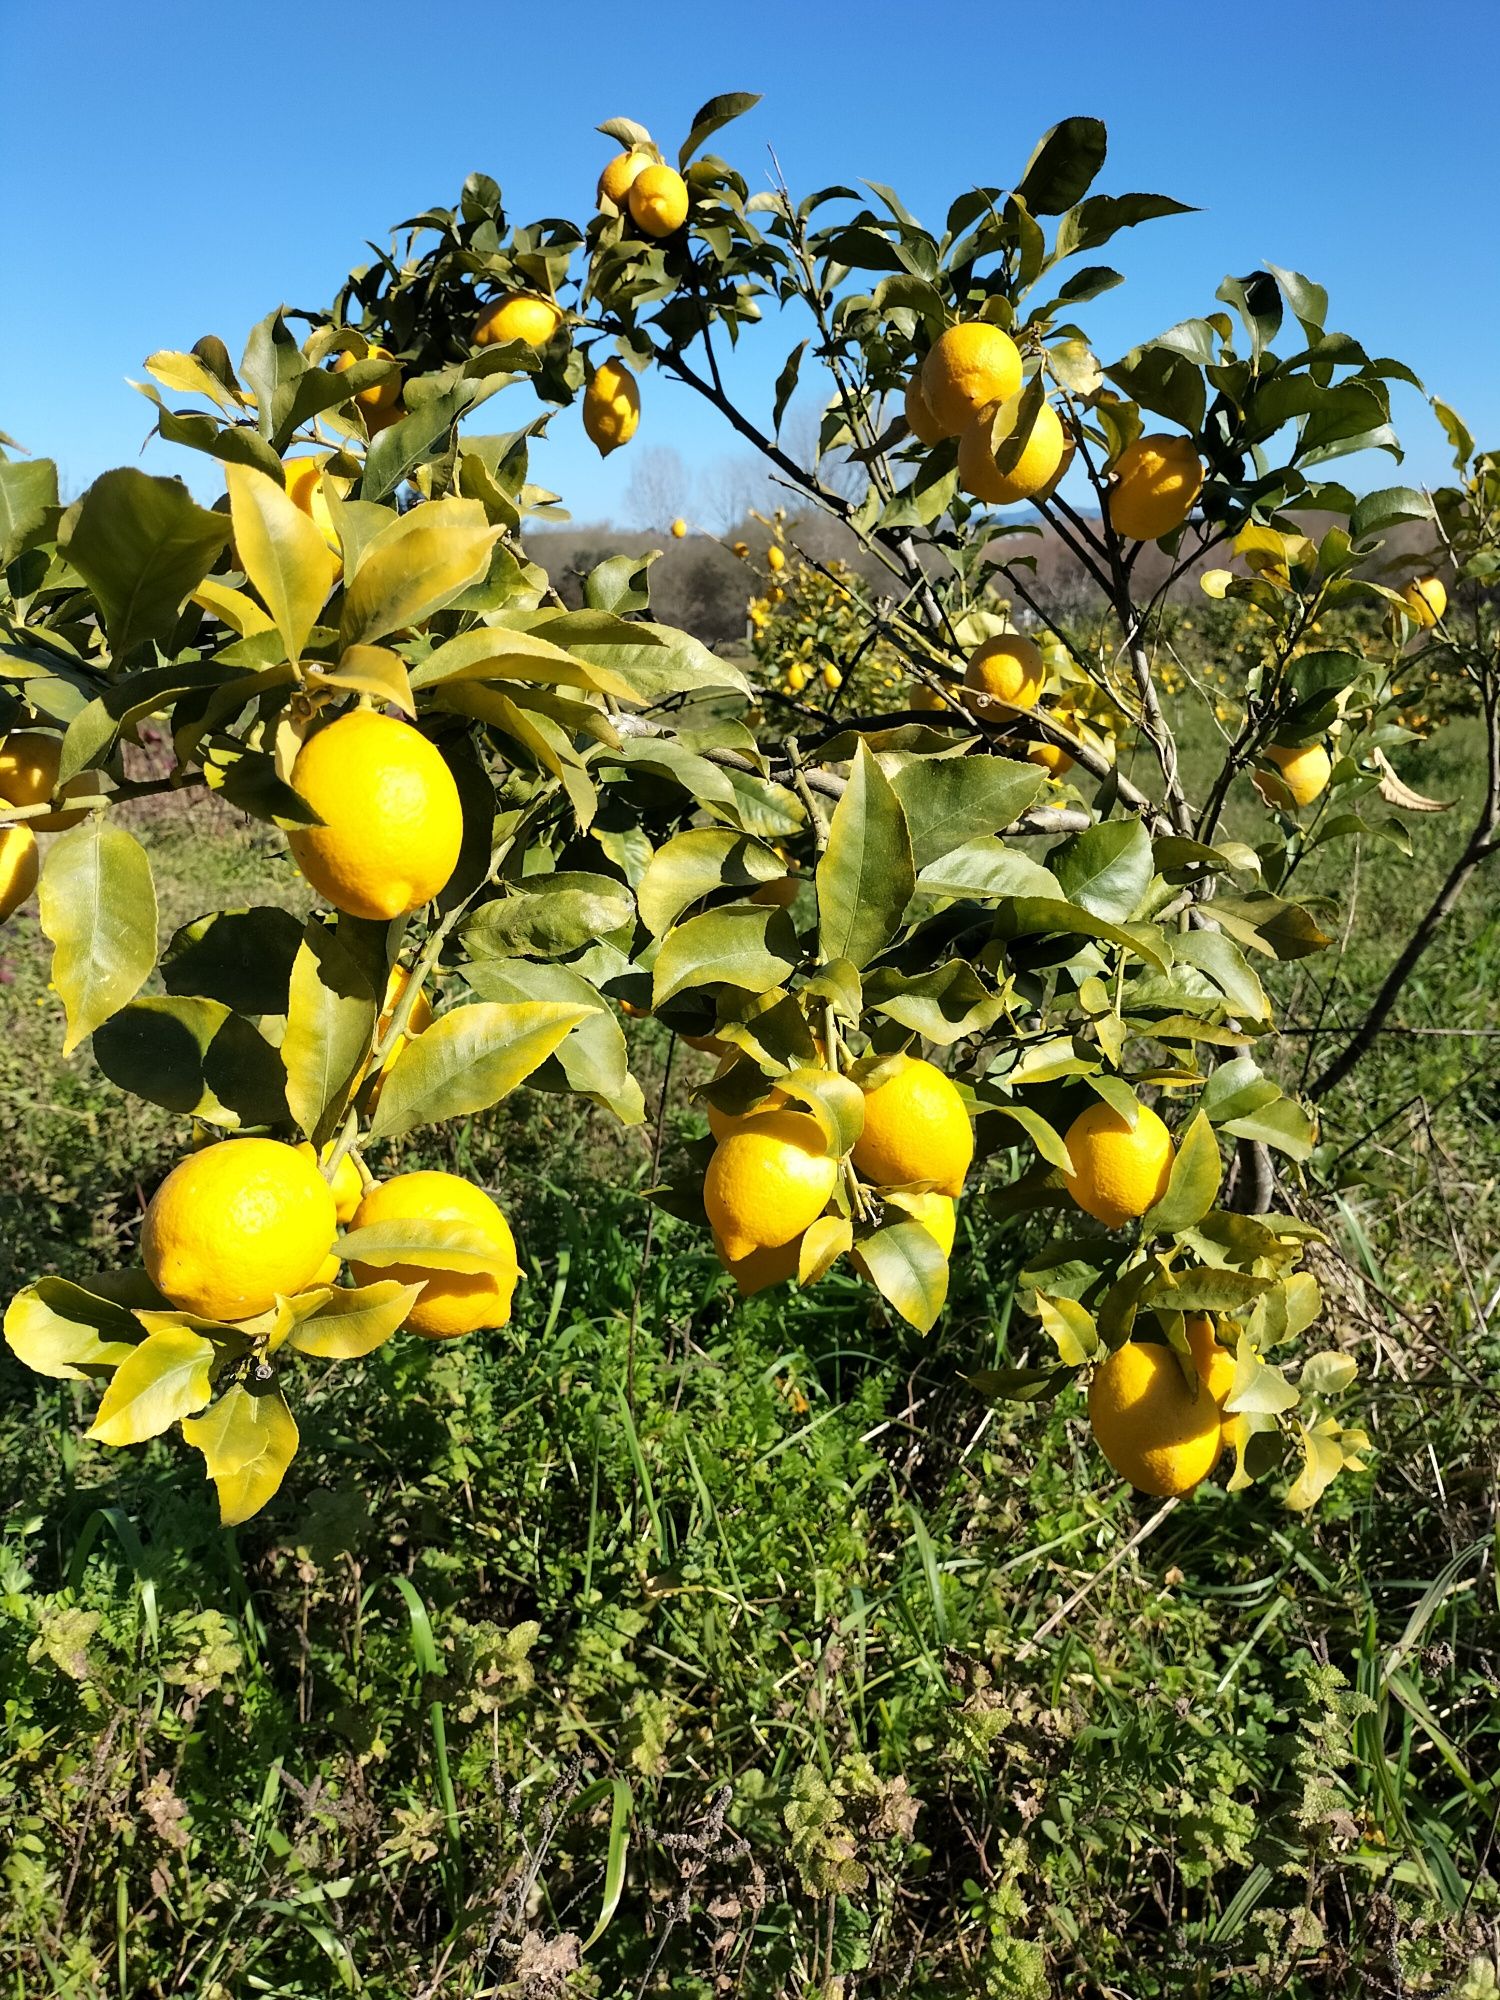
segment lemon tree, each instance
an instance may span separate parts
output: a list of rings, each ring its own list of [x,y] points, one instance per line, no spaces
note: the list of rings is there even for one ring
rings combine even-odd
[[[502,1196],[455,1176],[372,1172],[365,1154],[528,1090],[577,1093],[630,1126],[645,1116],[623,1023],[650,1015],[688,1047],[708,1132],[661,1204],[712,1233],[738,1290],[816,1283],[843,1259],[901,1321],[926,1332],[942,1310],[964,1202],[1027,1220],[1022,1361],[972,1377],[977,1394],[1034,1401],[1086,1374],[1095,1435],[1113,1467],[1149,1493],[1185,1494],[1232,1448],[1232,1487],[1283,1474],[1288,1503],[1305,1507],[1367,1451],[1344,1355],[1317,1347],[1323,1302],[1302,1260],[1316,1229],[1295,1197],[1325,1098],[1359,1057],[1359,1034],[1303,1097],[1277,1082],[1275,973],[1338,937],[1339,910],[1298,893],[1301,862],[1334,841],[1405,838],[1393,690],[1418,660],[1477,689],[1491,728],[1488,815],[1393,976],[1399,984],[1493,841],[1500,812],[1492,577],[1500,472],[1444,407],[1458,478],[1437,496],[1396,485],[1357,497],[1325,470],[1353,451],[1397,454],[1389,386],[1412,375],[1331,326],[1321,288],[1275,266],[1225,281],[1211,305],[1112,362],[1094,352],[1085,309],[1121,276],[1098,258],[1118,235],[1183,208],[1167,196],[1096,191],[1107,142],[1098,120],[1064,120],[1002,186],[964,191],[932,231],[889,189],[759,190],[708,144],[756,100],[732,93],[703,106],[670,156],[633,120],[611,119],[593,215],[516,224],[487,175],[413,220],[319,312],[269,311],[235,360],[218,335],[145,361],[159,436],[207,457],[224,497],[204,507],[180,481],[120,468],[63,507],[50,463],[0,462],[0,912],[38,893],[71,1053],[87,1045],[109,1079],[181,1116],[183,1153],[149,1210],[139,1268],[32,1284],[8,1306],[5,1336],[31,1368],[104,1383],[94,1434],[127,1445],[180,1425],[237,1522],[274,1494],[295,1453],[298,1370],[362,1358],[401,1329],[441,1340],[507,1324],[519,1263]],[[568,421],[608,453],[650,426],[653,375],[697,392],[860,554],[836,579],[849,660],[900,661],[910,706],[808,705],[774,639],[757,647],[758,678],[651,616],[651,557],[604,560],[570,611],[526,549],[527,528],[561,511],[531,461]],[[280,834],[316,908],[209,911],[165,939],[132,800],[202,786]],[[1219,770],[1190,796],[1162,689],[1169,590],[1214,551],[1202,589],[1262,615],[1261,656],[1224,688]],[[720,360],[780,307],[799,322],[764,417],[734,404]],[[1038,592],[1026,542],[1039,515],[1097,589],[1104,624],[1072,632]],[[809,466],[778,441],[783,415],[822,370],[819,455]],[[171,767],[145,776],[124,754],[148,721],[168,735]],[[1382,537],[1415,523],[1428,552],[1415,580],[1391,565]],[[1347,645],[1310,647],[1319,619],[1357,605],[1371,614]],[[776,580],[810,566],[788,514],[766,562]],[[1226,805],[1263,796],[1254,843],[1225,836]],[[819,468],[858,465],[857,497]]]

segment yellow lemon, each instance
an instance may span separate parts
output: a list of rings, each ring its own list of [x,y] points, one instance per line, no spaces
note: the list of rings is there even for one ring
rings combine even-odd
[[[967,1108],[959,1091],[945,1073],[921,1058],[901,1057],[891,1075],[864,1094],[864,1127],[851,1155],[859,1173],[876,1187],[894,1187],[929,1182],[939,1194],[958,1196],[973,1157],[974,1139]]]
[[[379,412],[389,410],[400,400],[402,393],[402,374],[397,370],[383,380],[355,394],[354,400],[367,412]],[[385,347],[372,344],[368,346],[365,357],[359,357],[347,350],[341,351],[334,360],[333,367],[335,373],[345,373],[359,358],[389,360],[394,358]]]
[[[600,175],[596,191],[597,206],[602,207],[607,198],[618,209],[623,210],[632,184],[639,175],[651,162],[650,155],[637,151],[622,151],[613,157],[606,165]]]
[[[238,1321],[253,1317],[313,1284],[330,1253],[336,1228],[335,1196],[313,1161],[295,1147],[267,1139],[249,1138],[216,1142],[181,1161],[166,1178],[147,1208],[141,1239],[143,1261],[154,1285],[176,1308],[215,1320]]]
[[[476,346],[503,345],[520,341],[538,351],[549,343],[562,320],[562,312],[552,300],[531,293],[515,293],[487,304],[475,325],[472,341]]]
[[[965,687],[1021,708],[1034,707],[1045,681],[1045,666],[1039,648],[1030,638],[1018,633],[1004,632],[985,640],[971,654],[965,673]]]
[[[678,517],[671,525],[671,534],[675,539],[684,539],[688,533],[688,525],[684,518]]]
[[[768,548],[766,558],[768,568],[774,573],[781,573],[785,568],[787,559],[784,551],[779,545],[773,544]]]
[[[1200,1382],[1212,1398],[1222,1415],[1224,1405],[1232,1389],[1236,1367],[1236,1354],[1218,1343],[1213,1320],[1206,1314],[1189,1315],[1185,1322],[1185,1332]]]
[[[1045,769],[1054,779],[1062,776],[1073,766],[1074,760],[1070,753],[1059,745],[1044,741],[1034,741],[1028,744],[1026,752],[1027,760]]]
[[[353,1227],[358,1230],[394,1221],[417,1220],[451,1222],[483,1238],[493,1251],[492,1259],[481,1270],[456,1272],[415,1265],[366,1266],[355,1260],[350,1265],[359,1285],[391,1279],[406,1285],[419,1284],[424,1288],[406,1323],[410,1331],[430,1339],[447,1339],[484,1328],[505,1326],[509,1321],[513,1294],[519,1274],[515,1242],[503,1212],[485,1192],[453,1174],[440,1171],[419,1171],[400,1175],[367,1191],[356,1212]]]
[[[749,556],[749,545],[741,540],[732,544],[732,553],[738,558],[743,559]]]
[[[1069,1195],[1080,1208],[1111,1228],[1118,1228],[1150,1209],[1166,1191],[1175,1153],[1169,1130],[1151,1108],[1140,1105],[1133,1130],[1113,1107],[1100,1101],[1079,1114],[1071,1124],[1064,1140],[1075,1171],[1065,1182]]]
[[[5,922],[35,889],[39,875],[38,845],[28,825],[0,826],[0,923]]]
[[[896,1191],[888,1199],[888,1206],[903,1211],[912,1220],[920,1224],[936,1241],[946,1257],[951,1256],[956,1234],[956,1206],[952,1197],[936,1192],[915,1193],[907,1191]],[[899,1216],[888,1216],[886,1220],[898,1220]]]
[[[0,741],[0,801],[16,807],[34,806],[58,796],[57,780],[61,762],[62,738],[35,731],[14,731]],[[28,819],[25,824],[30,831],[61,831],[78,824],[85,815],[84,810],[51,812]],[[61,792],[61,798],[95,793],[100,783],[97,773],[84,772],[71,779]]]
[[[652,164],[644,167],[632,180],[627,197],[629,212],[636,225],[646,235],[660,239],[675,233],[686,220],[689,204],[688,188],[682,176],[668,165]]]
[[[714,1240],[720,1262],[734,1279],[740,1296],[746,1298],[778,1284],[794,1280],[798,1274],[802,1238],[800,1234],[788,1243],[776,1246],[754,1248],[741,1257],[729,1257],[717,1235]]]
[[[617,360],[605,360],[590,378],[583,400],[583,422],[585,433],[604,456],[628,442],[637,429],[640,413],[640,395],[638,383],[632,371]]]
[[[1439,577],[1431,575],[1409,581],[1402,594],[1405,602],[1415,622],[1424,629],[1429,629],[1442,619],[1447,608],[1448,596],[1445,585]]]
[[[939,424],[924,395],[921,374],[920,370],[911,376],[906,385],[904,399],[904,415],[909,429],[919,441],[929,446],[937,445],[948,435]]]
[[[1009,401],[1021,387],[1022,361],[1014,341],[1003,330],[987,322],[970,322],[948,329],[933,346],[925,360],[920,375],[921,395],[936,427],[945,435],[958,435],[984,408]]]
[[[293,767],[292,786],[324,823],[291,831],[288,843],[305,879],[337,908],[358,917],[384,921],[420,908],[442,890],[457,864],[462,836],[462,813],[456,783],[437,749],[411,724],[357,709],[308,737]]]
[[[1162,1498],[1189,1493],[1212,1471],[1221,1447],[1221,1420],[1218,1404],[1202,1384],[1193,1392],[1173,1351],[1164,1345],[1129,1340],[1095,1368],[1088,1393],[1089,1417],[1096,1443],[1113,1469],[1142,1492]]]
[[[396,1011],[410,984],[412,973],[406,966],[398,964],[391,969],[376,1030],[376,1044],[382,1040],[392,1024]],[[397,1061],[409,1038],[420,1036],[433,1021],[433,1010],[424,990],[418,994],[409,1012],[405,1031],[393,1044],[384,1066],[388,1069]]]
[[[363,1179],[351,1154],[346,1153],[340,1161],[329,1184],[334,1198],[336,1217],[339,1224],[346,1225],[350,1222],[362,1199],[364,1188]],[[321,1162],[311,1142],[303,1141],[295,1149],[321,1169]],[[324,1149],[323,1160],[328,1158],[333,1149],[331,1145]]]
[[[1117,535],[1129,540],[1155,541],[1177,530],[1187,519],[1204,483],[1205,469],[1189,438],[1153,433],[1136,440],[1124,449],[1114,467],[1114,478],[1108,496],[1109,520]]]
[[[301,510],[312,519],[330,548],[337,552],[341,545],[327,500],[328,481],[325,469],[331,454],[300,456],[285,461],[283,469],[287,494]]]
[[[1063,473],[1068,441],[1055,409],[1045,401],[1038,407],[1023,441],[1016,438],[1016,427],[1022,417],[1020,397],[989,408],[974,417],[961,433],[958,460],[959,485],[989,505],[1009,505],[1039,496],[1051,489]],[[997,447],[1003,457],[1003,465],[996,455]]]
[[[923,683],[913,684],[909,692],[909,706],[916,711],[939,713],[949,711],[953,705],[935,689]]]
[[[822,1129],[810,1114],[775,1108],[745,1121],[716,1147],[704,1179],[704,1204],[708,1219],[728,1258],[739,1260],[758,1248],[777,1248],[800,1236],[825,1208],[837,1181],[837,1162],[826,1150]]]
[[[1262,756],[1277,768],[1275,772],[1261,770],[1252,773],[1252,781],[1267,803],[1290,812],[1310,804],[1322,793],[1329,781],[1332,765],[1327,749],[1321,743],[1301,747],[1272,744],[1264,748]]]

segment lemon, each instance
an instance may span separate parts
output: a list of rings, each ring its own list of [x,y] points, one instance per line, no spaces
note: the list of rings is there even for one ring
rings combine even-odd
[[[983,408],[1009,401],[1021,387],[1022,362],[1016,345],[1003,330],[986,322],[969,322],[948,329],[933,346],[925,360],[920,375],[921,395],[936,427],[945,435],[957,436]]]
[[[1236,1354],[1218,1343],[1213,1320],[1206,1314],[1189,1315],[1185,1322],[1185,1332],[1199,1378],[1221,1413],[1233,1386],[1236,1367]]]
[[[329,483],[325,470],[331,453],[318,456],[301,456],[286,460],[283,468],[286,492],[298,507],[313,520],[329,547],[337,553],[341,546],[326,496]]]
[[[629,212],[636,225],[646,235],[660,239],[673,234],[686,220],[689,204],[688,188],[681,175],[669,166],[653,164],[644,167],[632,180],[627,197]]]
[[[400,1175],[367,1191],[356,1212],[353,1225],[356,1230],[392,1221],[429,1220],[454,1223],[485,1238],[493,1249],[493,1260],[479,1271],[456,1272],[415,1265],[366,1266],[352,1260],[351,1269],[360,1285],[391,1279],[406,1285],[422,1284],[423,1290],[406,1323],[409,1329],[427,1339],[444,1339],[509,1323],[513,1293],[519,1276],[515,1241],[504,1214],[485,1192],[453,1174],[440,1171],[419,1171]]]
[[[1061,746],[1050,742],[1034,741],[1027,745],[1026,759],[1043,768],[1055,779],[1061,777],[1073,766],[1074,760],[1070,753]]]
[[[889,1198],[889,1207],[900,1211],[923,1227],[937,1242],[945,1257],[951,1256],[956,1234],[956,1206],[952,1197],[935,1192],[896,1191]],[[887,1215],[887,1221],[900,1220],[898,1215]]]
[[[959,483],[965,490],[990,505],[1007,505],[1041,496],[1054,486],[1065,468],[1068,441],[1055,409],[1044,401],[1037,409],[1017,454],[1012,445],[1017,424],[1023,415],[1019,396],[997,406],[991,406],[974,417],[961,433],[958,458]],[[995,456],[996,444],[1006,455],[1003,469]]]
[[[947,434],[939,424],[927,402],[923,391],[921,374],[919,370],[911,376],[906,384],[904,400],[904,414],[909,430],[923,444],[933,446],[943,441]]]
[[[671,534],[675,539],[684,539],[688,533],[688,525],[684,518],[679,517],[671,523]]]
[[[58,794],[57,780],[61,762],[62,738],[35,731],[14,731],[0,741],[0,801],[16,807],[29,807],[48,801]],[[24,825],[32,832],[65,830],[79,823],[85,815],[84,810],[51,812],[30,818]],[[93,793],[99,785],[97,774],[86,772],[72,778],[62,790],[61,798]]]
[[[767,565],[773,574],[782,572],[785,568],[787,559],[784,551],[780,546],[773,544],[768,548],[766,557]]]
[[[1160,1498],[1189,1493],[1212,1470],[1221,1450],[1221,1410],[1203,1384],[1194,1393],[1173,1351],[1164,1345],[1128,1341],[1095,1368],[1088,1394],[1088,1411],[1095,1440],[1112,1468],[1141,1491]]]
[[[398,964],[391,969],[377,1026],[376,1037],[377,1045],[389,1030],[397,1009],[409,986],[412,975],[408,967]],[[405,1032],[397,1038],[386,1060],[386,1068],[395,1063],[405,1046],[408,1037],[414,1038],[423,1033],[433,1020],[433,1011],[425,991],[417,995],[408,1015]]]
[[[513,293],[490,303],[484,308],[474,328],[473,342],[476,346],[503,345],[520,341],[538,351],[549,343],[562,320],[561,310],[552,300],[532,293]]]
[[[590,378],[583,400],[583,422],[585,433],[604,456],[629,441],[637,429],[640,413],[640,396],[638,384],[632,371],[617,360],[605,360]]]
[[[974,1153],[973,1133],[964,1099],[946,1074],[922,1058],[902,1057],[886,1080],[864,1093],[864,1126],[852,1154],[854,1165],[863,1178],[879,1188],[930,1182],[937,1192],[955,1197],[960,1192]]]
[[[402,374],[397,370],[385,379],[355,394],[354,400],[367,412],[379,412],[391,409],[402,397]],[[348,350],[342,350],[335,359],[332,367],[336,373],[346,372],[360,357]],[[389,360],[394,358],[385,347],[371,344],[367,348],[365,359]]]
[[[1308,805],[1322,793],[1329,781],[1332,765],[1327,749],[1321,744],[1300,747],[1272,744],[1263,749],[1262,756],[1277,767],[1275,772],[1261,770],[1252,774],[1252,781],[1267,803],[1289,812]]]
[[[1151,541],[1172,533],[1185,523],[1204,483],[1205,469],[1189,438],[1153,433],[1135,440],[1123,450],[1114,467],[1114,479],[1108,495],[1109,520],[1117,535],[1130,540]]]
[[[462,836],[462,814],[456,783],[438,751],[411,724],[357,709],[308,737],[294,765],[291,785],[325,824],[291,831],[288,844],[308,883],[338,908],[357,917],[384,921],[420,908],[443,889],[457,864]]]
[[[313,1161],[296,1148],[269,1139],[249,1138],[216,1142],[181,1161],[166,1178],[147,1208],[141,1239],[143,1261],[154,1285],[176,1308],[214,1320],[237,1321],[253,1317],[315,1282],[329,1254],[336,1230],[336,1198]]]
[[[35,889],[39,875],[39,859],[37,842],[28,825],[0,826],[0,922],[7,920]]]
[[[617,209],[624,210],[632,183],[651,162],[648,154],[636,151],[622,151],[613,157],[601,172],[596,191],[597,206],[602,207],[607,198]]]
[[[1413,620],[1424,629],[1429,629],[1441,620],[1447,608],[1448,597],[1445,585],[1439,577],[1431,575],[1409,581],[1402,594]]]
[[[1133,1130],[1112,1106],[1099,1101],[1081,1113],[1071,1124],[1064,1140],[1075,1171],[1065,1182],[1069,1195],[1080,1208],[1113,1229],[1150,1210],[1166,1191],[1174,1159],[1172,1138],[1162,1120],[1148,1106],[1140,1106]]]
[[[802,1234],[785,1244],[772,1247],[758,1247],[739,1257],[730,1258],[716,1234],[715,1248],[723,1266],[734,1279],[740,1296],[747,1298],[775,1285],[796,1279],[799,1269]]]
[[[337,1223],[345,1226],[350,1222],[363,1196],[364,1184],[358,1167],[351,1154],[345,1152],[329,1183],[334,1199]],[[321,1173],[321,1162],[310,1141],[302,1141],[295,1150],[318,1166]],[[322,1160],[326,1161],[333,1149],[331,1145],[323,1150]]]
[[[779,1248],[801,1234],[824,1209],[835,1187],[838,1163],[827,1153],[822,1128],[810,1114],[775,1108],[747,1120],[717,1145],[706,1172],[703,1194],[707,1217],[728,1258],[738,1261],[757,1248]]]
[[[965,673],[965,687],[1020,708],[1034,707],[1045,681],[1045,666],[1040,650],[1032,640],[1020,633],[1004,632],[984,640],[971,654]]]
[[[750,554],[749,545],[741,540],[732,544],[732,552],[737,558],[744,559]]]
[[[909,692],[909,704],[912,709],[919,711],[940,713],[949,711],[952,706],[937,690],[923,683],[913,685]]]

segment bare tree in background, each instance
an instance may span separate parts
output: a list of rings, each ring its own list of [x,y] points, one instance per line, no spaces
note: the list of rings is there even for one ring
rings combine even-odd
[[[869,477],[863,466],[839,447],[820,455],[820,439],[823,411],[809,402],[793,406],[782,427],[780,441],[784,449],[802,466],[815,473],[825,488],[856,504],[863,500]]]
[[[721,457],[701,474],[699,486],[705,518],[716,532],[723,534],[741,526],[752,512],[766,514],[787,501],[786,491],[769,475],[761,458],[745,454]]]
[[[693,478],[678,450],[670,446],[654,446],[643,451],[633,462],[625,500],[630,525],[646,530],[665,530],[676,517],[689,514]]]

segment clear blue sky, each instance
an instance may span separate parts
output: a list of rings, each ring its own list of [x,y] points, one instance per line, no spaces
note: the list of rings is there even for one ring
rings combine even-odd
[[[269,0],[222,16],[172,0],[140,13],[107,0],[8,9],[0,164],[8,244],[0,310],[0,428],[60,463],[67,490],[138,454],[151,413],[127,384],[148,352],[218,331],[237,357],[249,326],[275,303],[325,303],[368,239],[427,205],[453,205],[469,169],[493,173],[514,219],[589,211],[596,174],[612,147],[591,129],[605,116],[634,115],[673,151],[697,104],[722,89],[759,90],[766,101],[719,142],[756,187],[773,144],[795,192],[862,177],[891,183],[932,227],[962,187],[1013,182],[1041,130],[1071,112],[1102,116],[1112,144],[1100,189],[1165,191],[1204,213],[1144,226],[1108,249],[1130,283],[1084,310],[1104,359],[1210,305],[1219,279],[1268,260],[1304,271],[1331,291],[1331,323],[1407,362],[1485,438],[1500,441],[1500,249],[1491,146],[1500,94],[1500,7],[1495,0],[1305,0],[1295,8],[1223,12],[1169,0],[1149,9],[1076,0],[1061,14],[967,4],[681,4],[419,7],[387,1]],[[532,465],[583,520],[623,514],[632,451],[601,463],[566,413]],[[738,449],[691,393],[648,379],[638,445],[672,444],[695,464]],[[1443,478],[1446,451],[1418,397],[1398,391],[1397,422],[1410,447],[1403,473],[1356,465],[1357,483]],[[794,330],[752,336],[741,382],[763,405]],[[203,482],[206,461],[156,441],[144,463]],[[535,407],[522,386],[486,407],[486,428],[511,428]]]

